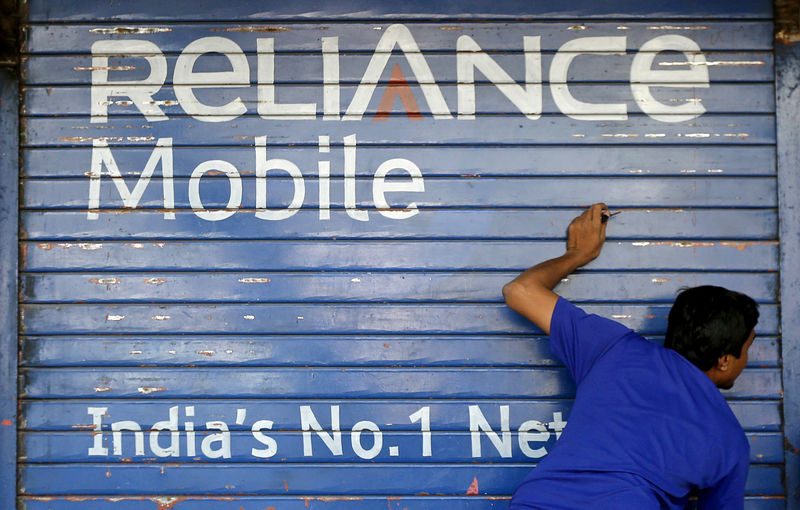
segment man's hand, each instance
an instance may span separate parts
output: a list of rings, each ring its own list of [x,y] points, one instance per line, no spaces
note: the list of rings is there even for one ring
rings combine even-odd
[[[581,215],[572,220],[568,228],[567,252],[574,252],[580,262],[579,267],[596,258],[600,253],[605,239],[606,223],[602,221],[602,215],[607,209],[606,205],[602,203],[598,203],[593,205],[582,213]]]
[[[546,333],[550,333],[550,322],[558,297],[552,290],[558,282],[576,269],[597,257],[605,240],[606,223],[602,222],[602,213],[608,209],[605,204],[599,203],[593,205],[570,223],[568,230],[567,251],[559,257],[545,261],[527,270],[503,287],[503,295],[508,306],[533,322]]]

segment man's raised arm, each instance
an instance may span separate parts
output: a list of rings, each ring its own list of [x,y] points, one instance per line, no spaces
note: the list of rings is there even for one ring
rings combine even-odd
[[[558,297],[552,290],[560,280],[598,256],[605,240],[606,223],[602,221],[603,212],[608,210],[605,204],[599,203],[593,205],[572,221],[569,226],[566,252],[561,256],[545,261],[530,268],[503,287],[503,295],[508,306],[530,320],[549,335],[551,319]]]

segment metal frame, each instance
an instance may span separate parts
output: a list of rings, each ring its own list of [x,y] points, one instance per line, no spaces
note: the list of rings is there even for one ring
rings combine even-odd
[[[18,78],[13,69],[0,69],[0,118],[2,122],[0,133],[0,508],[16,508],[17,416],[17,390],[18,332],[17,328],[18,298],[17,284],[18,264],[18,150]]]
[[[800,131],[797,124],[797,115],[800,110],[800,21],[800,0],[780,1],[776,2],[776,31],[775,62],[776,86],[777,155],[780,231],[780,259],[782,364],[783,368],[783,417],[785,440],[785,457],[787,509],[800,509],[800,317],[797,313],[797,305],[800,301]]]

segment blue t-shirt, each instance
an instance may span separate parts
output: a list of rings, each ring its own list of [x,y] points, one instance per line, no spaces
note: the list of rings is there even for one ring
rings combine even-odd
[[[707,376],[678,353],[649,342],[628,328],[614,321],[587,313],[559,297],[551,321],[550,347],[552,353],[564,362],[577,385],[576,397],[564,432],[551,451],[526,478],[512,497],[511,509],[564,510],[616,510],[683,509],[691,490],[699,490],[699,509],[742,510],[749,459],[749,445],[743,430],[718,389]]]

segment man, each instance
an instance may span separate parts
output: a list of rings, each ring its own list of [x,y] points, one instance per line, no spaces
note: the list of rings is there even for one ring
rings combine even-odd
[[[565,431],[550,452],[519,486],[511,500],[511,509],[570,510],[616,510],[683,509],[691,491],[699,496],[699,509],[742,510],[749,457],[749,445],[744,432],[717,388],[730,388],[746,364],[758,316],[757,305],[750,297],[718,287],[699,287],[682,291],[670,312],[665,347],[653,344],[619,323],[584,312],[551,291],[561,279],[599,255],[605,238],[607,207],[596,203],[569,224],[566,253],[530,268],[502,289],[507,304],[549,334],[551,352],[563,361],[577,385],[576,397]]]

